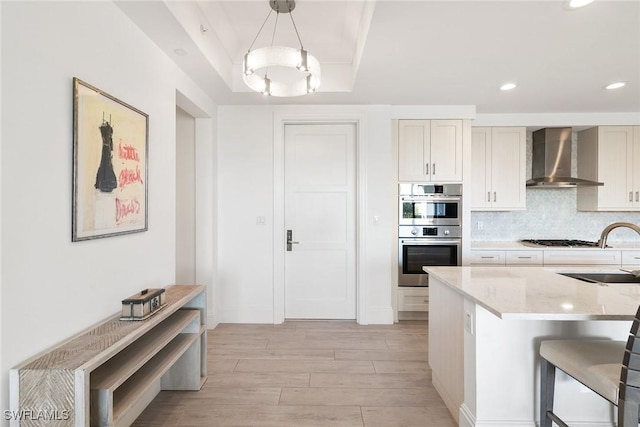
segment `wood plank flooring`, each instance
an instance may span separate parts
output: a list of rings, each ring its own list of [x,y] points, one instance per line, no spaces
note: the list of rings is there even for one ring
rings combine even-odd
[[[322,427],[401,427],[456,427],[455,422],[431,383],[431,371],[427,363],[427,323],[423,321],[402,322],[398,324],[361,326],[352,321],[288,321],[281,325],[222,324],[208,332],[208,380],[200,392],[161,392],[135,422],[133,426],[183,426]]]

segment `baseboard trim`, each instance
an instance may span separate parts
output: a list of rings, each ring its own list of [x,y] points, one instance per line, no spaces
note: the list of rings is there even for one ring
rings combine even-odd
[[[475,415],[471,411],[465,403],[460,406],[459,413],[459,427],[475,427],[476,423]]]
[[[475,416],[471,411],[467,405],[464,402],[460,407],[459,416],[460,414],[459,427],[538,427],[540,422],[530,421],[521,421],[523,420],[516,421],[508,420],[510,421],[482,420],[477,420]],[[569,422],[568,424],[573,427],[615,427],[615,424],[611,423],[595,422],[583,422]]]
[[[218,325],[220,322],[218,321],[218,317],[213,313],[209,312],[208,314],[207,312],[207,329],[215,329]]]
[[[223,310],[221,310],[218,322],[221,323],[255,323],[274,324],[274,318],[273,309],[270,307],[256,307],[238,306],[236,307],[227,307]]]
[[[398,314],[398,320],[417,320],[424,321],[428,320],[428,312],[412,311],[399,311]]]
[[[536,423],[532,421],[478,421],[476,420],[475,424],[470,424],[470,426],[475,427],[537,427]],[[460,424],[461,427],[464,424]],[[574,424],[572,427],[576,427]]]
[[[435,373],[432,370],[432,383],[434,387],[438,393],[448,409],[454,418],[456,422],[460,423],[459,416],[459,410],[458,406],[452,397],[447,393],[445,388],[440,381]]]
[[[371,307],[367,312],[367,324],[393,324],[394,322],[393,310],[391,307],[379,306]]]

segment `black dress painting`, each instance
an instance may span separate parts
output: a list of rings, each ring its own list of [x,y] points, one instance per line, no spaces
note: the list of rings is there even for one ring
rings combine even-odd
[[[149,120],[148,115],[99,89],[74,77],[73,82],[74,103],[73,190],[72,242],[138,232],[147,231],[147,161]]]
[[[104,120],[99,128],[101,133],[102,141],[102,152],[100,164],[96,176],[95,188],[100,190],[102,192],[110,192],[117,187],[117,182],[112,162],[113,140],[112,142],[113,129],[110,123]]]

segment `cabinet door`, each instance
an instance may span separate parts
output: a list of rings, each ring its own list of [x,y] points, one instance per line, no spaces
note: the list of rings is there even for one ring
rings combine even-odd
[[[505,251],[506,257],[505,261],[506,265],[543,265],[543,251],[541,250],[522,251],[518,250],[512,251]]]
[[[640,210],[640,126],[634,126],[632,130],[633,135],[632,146],[632,163],[631,167],[632,175],[632,182],[631,180],[632,187],[630,191],[633,191],[633,204],[634,208]]]
[[[632,126],[604,126],[598,128],[598,180],[604,183],[604,186],[598,188],[598,209],[602,210],[611,209],[616,210],[633,208],[632,168],[633,164],[633,137]]]
[[[635,266],[640,265],[640,251],[636,250],[623,250],[622,253],[622,260],[621,262],[623,266]]]
[[[428,120],[398,120],[398,141],[399,181],[426,181],[430,180],[430,158],[429,154],[430,140],[430,124]]]
[[[491,143],[491,128],[487,127],[474,127],[472,130],[471,155],[472,160],[471,165],[471,210],[482,210],[491,207]]]
[[[429,299],[428,292],[428,288],[404,288],[398,290],[398,311],[422,311],[424,312],[428,311],[428,305]]]
[[[432,181],[442,182],[447,181],[462,181],[462,120],[431,120],[431,140],[430,161],[431,165],[430,170]]]
[[[621,251],[617,250],[605,249],[570,250],[544,250],[543,259],[544,266],[551,265],[563,265],[567,266],[574,265],[610,265],[621,266]]]
[[[505,265],[505,251],[497,250],[471,250],[469,257],[469,264],[472,265],[480,264],[499,265]]]
[[[526,143],[526,129],[522,127],[493,127],[491,141],[491,202],[494,209],[510,210],[517,209],[524,209],[526,204],[526,159],[525,155]]]

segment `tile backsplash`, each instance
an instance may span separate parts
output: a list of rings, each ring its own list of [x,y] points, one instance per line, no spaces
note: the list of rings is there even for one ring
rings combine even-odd
[[[573,188],[560,188],[556,189],[528,189],[526,193],[526,211],[498,212],[471,212],[471,235],[472,241],[513,241],[526,238],[534,239],[551,238],[594,240],[598,239],[603,228],[612,223],[622,221],[635,223],[640,225],[640,212],[582,212],[577,210],[577,190]],[[640,236],[630,229],[622,228],[611,231],[608,241],[640,241]]]
[[[471,212],[471,241],[513,241],[526,238],[533,239],[548,238],[597,240],[603,228],[612,223],[621,221],[634,223],[640,225],[640,212],[582,212],[577,210],[577,188],[560,188],[550,189],[532,188],[526,190],[526,210],[507,212]],[[640,241],[640,236],[630,229],[620,228],[611,232],[608,241]],[[574,131],[572,135],[572,176],[577,176],[577,135]],[[531,177],[531,133],[527,132],[527,177]]]

